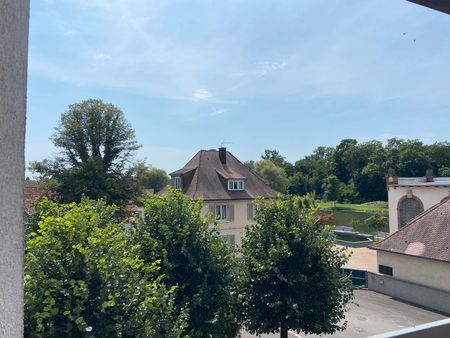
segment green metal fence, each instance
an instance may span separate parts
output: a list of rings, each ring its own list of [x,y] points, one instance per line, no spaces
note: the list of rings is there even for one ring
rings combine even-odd
[[[353,286],[360,287],[367,287],[367,271],[362,270],[352,269],[342,268],[341,271],[342,273],[350,276],[352,283]]]

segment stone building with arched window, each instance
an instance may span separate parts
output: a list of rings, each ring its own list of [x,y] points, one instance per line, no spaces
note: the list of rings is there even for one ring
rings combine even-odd
[[[450,196],[450,177],[433,177],[432,171],[428,171],[424,177],[399,177],[392,173],[387,176],[387,184],[389,207],[389,229],[391,234],[402,228],[405,224],[419,214],[444,200]]]

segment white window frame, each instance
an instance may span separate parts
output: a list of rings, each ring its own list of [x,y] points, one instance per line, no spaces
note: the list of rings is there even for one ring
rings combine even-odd
[[[181,177],[174,177],[174,186],[175,190],[176,190],[180,191],[182,188],[182,184]]]
[[[229,180],[228,183],[228,190],[233,191],[241,191],[245,190],[245,181],[243,180]]]
[[[228,210],[228,205],[224,204],[217,204],[219,205],[215,205],[215,216],[217,221],[223,221],[228,219],[229,209]]]

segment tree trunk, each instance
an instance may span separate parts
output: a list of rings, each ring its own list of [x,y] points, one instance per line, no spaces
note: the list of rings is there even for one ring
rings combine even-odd
[[[288,338],[288,330],[285,326],[281,326],[280,333],[280,338]]]

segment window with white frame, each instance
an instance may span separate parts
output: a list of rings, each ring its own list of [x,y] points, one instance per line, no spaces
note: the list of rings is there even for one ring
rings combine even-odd
[[[228,217],[228,206],[226,205],[216,205],[215,208],[215,212],[216,220],[226,220]]]
[[[228,190],[245,190],[245,184],[244,180],[229,180],[228,183]]]
[[[175,177],[174,180],[174,186],[175,190],[181,190],[182,186],[181,185],[181,177]]]

